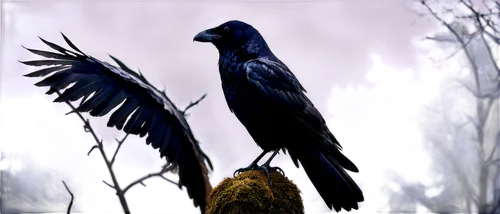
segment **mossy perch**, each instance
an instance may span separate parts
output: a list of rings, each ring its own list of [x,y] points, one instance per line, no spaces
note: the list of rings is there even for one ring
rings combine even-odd
[[[228,213],[235,214],[258,213],[304,213],[304,209],[299,190],[294,183],[276,171],[270,171],[270,177],[273,185],[270,185],[264,172],[260,170],[253,170],[244,172],[233,178],[226,178],[213,189],[208,197],[206,213],[209,214]]]

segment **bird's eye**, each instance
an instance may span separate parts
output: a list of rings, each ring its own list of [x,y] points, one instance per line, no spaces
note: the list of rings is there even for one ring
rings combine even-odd
[[[230,28],[226,26],[226,27],[223,28],[224,33],[228,33],[230,30]]]

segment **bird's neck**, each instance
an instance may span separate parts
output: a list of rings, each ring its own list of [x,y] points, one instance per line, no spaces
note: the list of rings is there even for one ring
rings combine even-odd
[[[248,61],[254,59],[262,57],[274,57],[274,56],[270,49],[266,46],[262,46],[262,44],[256,45],[258,44],[249,43],[251,44],[246,44],[236,49],[223,49],[219,50],[219,61],[224,61],[227,63],[243,63]]]

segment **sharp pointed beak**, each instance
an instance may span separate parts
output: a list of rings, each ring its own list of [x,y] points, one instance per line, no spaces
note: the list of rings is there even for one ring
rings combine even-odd
[[[212,28],[207,30],[203,31],[197,34],[193,39],[193,41],[204,42],[212,42],[216,40],[221,38],[221,36],[214,33]]]

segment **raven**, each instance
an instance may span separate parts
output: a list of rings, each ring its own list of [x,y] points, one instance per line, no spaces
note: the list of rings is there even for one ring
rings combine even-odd
[[[46,68],[29,73],[23,76],[30,77],[44,77],[50,74],[55,73],[34,84],[39,87],[50,87],[46,94],[52,94],[61,90],[66,89],[53,102],[75,101],[84,97],[75,111],[82,112],[89,112],[91,116],[99,117],[107,114],[115,108],[107,123],[107,127],[114,127],[127,133],[144,137],[147,133],[146,143],[151,144],[154,149],[159,149],[161,159],[165,156],[168,164],[172,164],[179,175],[179,188],[186,187],[189,196],[194,202],[195,207],[200,206],[201,213],[205,213],[206,199],[212,187],[208,179],[208,171],[205,161],[213,171],[212,162],[201,149],[190,128],[184,116],[184,112],[180,111],[169,99],[165,93],[160,91],[150,84],[142,74],[136,73],[115,57],[109,55],[120,67],[116,67],[92,57],[79,50],[63,33],[64,41],[75,51],[69,50],[40,38],[45,44],[60,53],[24,48],[33,53],[53,60],[19,61],[24,64],[31,66],[51,66]],[[119,104],[123,105],[115,109]]]
[[[361,190],[343,168],[358,173],[357,167],[346,157],[340,152],[342,148],[337,140],[329,130],[322,116],[305,94],[306,90],[286,65],[275,56],[262,36],[255,28],[248,24],[237,20],[232,20],[210,29],[200,32],[194,37],[193,41],[213,43],[219,53],[218,66],[224,94],[228,107],[245,127],[254,140],[264,151],[248,167],[237,170],[239,172],[254,169],[261,169],[266,171],[279,168],[269,166],[271,161],[280,150],[287,151],[296,166],[300,162],[315,187],[329,208],[333,208],[338,212],[343,208],[348,211],[352,209],[358,209],[358,202],[362,202],[364,198]],[[274,151],[273,155],[261,167],[256,164],[266,153]]]

